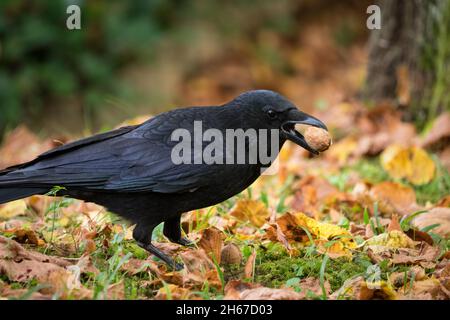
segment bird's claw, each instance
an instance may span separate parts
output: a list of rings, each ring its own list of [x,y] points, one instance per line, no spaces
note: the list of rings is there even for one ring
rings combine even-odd
[[[184,265],[180,263],[175,262],[171,257],[164,253],[160,250],[150,243],[146,244],[138,241],[137,244],[155,256],[163,261],[171,268],[177,271],[183,270],[184,266]]]
[[[184,265],[181,263],[175,263],[174,266],[175,271],[180,271],[184,269]]]
[[[188,238],[182,237],[176,241],[174,241],[174,242],[184,246],[193,246],[194,244],[194,242],[189,240]]]

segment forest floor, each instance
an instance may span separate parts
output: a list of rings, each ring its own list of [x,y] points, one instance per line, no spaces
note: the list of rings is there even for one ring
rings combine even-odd
[[[450,227],[450,176],[448,172],[450,113],[442,114],[424,135],[419,136],[412,124],[403,122],[399,113],[387,105],[368,108],[356,102],[336,104],[332,109],[315,114],[331,127],[335,141],[330,149],[318,157],[310,157],[303,149],[291,144],[285,145],[279,157],[279,168],[275,174],[263,176],[244,192],[216,206],[187,213],[182,218],[183,231],[197,244],[190,249],[170,243],[163,237],[161,225],[154,231],[154,241],[161,250],[178,258],[186,265],[183,271],[173,271],[135,244],[131,236],[133,227],[96,205],[71,199],[36,196],[0,205],[0,296],[4,298],[121,299],[272,299],[448,299],[450,287],[449,241]],[[23,161],[52,146],[53,140],[41,140],[22,126],[7,137],[0,151],[2,165]]]

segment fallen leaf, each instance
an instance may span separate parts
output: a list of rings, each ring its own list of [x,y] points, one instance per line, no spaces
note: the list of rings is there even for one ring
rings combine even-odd
[[[398,231],[402,231],[398,218],[398,216],[397,214],[393,214],[390,222],[387,229],[388,232],[396,230]]]
[[[309,175],[304,177],[298,182],[294,184],[292,188],[295,193],[290,205],[294,209],[305,213],[312,217],[319,219],[320,215],[319,206],[330,202],[341,195],[337,188],[330,183],[325,179],[321,177],[312,175]]]
[[[421,146],[427,148],[438,145],[440,142],[444,142],[445,139],[450,138],[450,112],[444,112],[434,120],[431,128],[421,141]]]
[[[206,280],[211,287],[221,288],[222,286],[217,269],[209,257],[203,249],[199,249],[197,250],[191,250],[183,252],[180,255],[184,263],[185,267],[183,270],[183,286],[194,287],[203,287]]]
[[[357,277],[349,279],[345,281],[341,288],[335,291],[330,297],[330,299],[343,299],[348,298],[356,300],[385,299],[393,300],[398,297],[395,291],[389,283],[385,281],[370,282],[366,282],[362,276]]]
[[[45,244],[45,242],[41,239],[39,237],[35,231],[27,229],[17,229],[13,231],[14,235],[14,240],[20,243],[25,244],[31,244],[41,246]]]
[[[151,262],[148,260],[144,260],[133,258],[131,258],[125,263],[121,266],[121,270],[127,272],[131,275],[135,275],[142,272],[146,272],[147,270],[151,270]]]
[[[17,200],[3,204],[0,205],[0,219],[7,220],[20,215],[24,215],[26,214],[27,206],[25,200],[21,199]]]
[[[158,291],[155,297],[156,300],[186,300],[191,298],[192,293],[188,289],[172,284],[168,284],[168,285],[161,287]]]
[[[399,299],[412,299],[416,300],[433,299],[441,300],[446,299],[447,301],[450,297],[442,289],[441,284],[439,280],[435,278],[431,278],[420,281],[413,281],[412,287],[408,286],[402,287],[399,291]]]
[[[333,160],[337,161],[341,165],[346,164],[348,160],[354,153],[358,146],[358,142],[356,138],[351,136],[349,136],[333,144],[333,147],[327,152],[326,157]]]
[[[395,272],[390,275],[389,278],[390,283],[395,287],[400,287],[412,282],[413,281],[417,281],[422,280],[426,278],[426,274],[424,269],[422,267],[418,266],[412,266],[406,273],[404,272]]]
[[[406,186],[393,182],[382,182],[371,187],[369,192],[363,197],[359,198],[364,205],[369,208],[372,208],[374,202],[378,202],[378,207],[381,212],[390,215],[397,213],[402,215],[406,215],[422,209],[416,202],[416,196],[414,190]]]
[[[383,251],[387,249],[404,248],[411,248],[411,249],[415,248],[416,243],[405,234],[401,231],[397,230],[393,230],[388,232],[377,235],[365,241],[365,246],[371,249],[375,253]]]
[[[221,253],[223,245],[222,235],[223,235],[221,231],[213,227],[201,231],[202,232],[201,238],[197,245],[204,250],[212,260],[219,264],[220,264],[221,260]]]
[[[438,201],[435,206],[438,207],[450,207],[450,195],[446,195],[448,196],[445,196]]]
[[[432,237],[427,233],[416,229],[417,228],[411,227],[406,231],[406,235],[415,241],[422,241],[432,246],[434,245],[434,241]]]
[[[40,141],[38,137],[34,134],[25,126],[19,126],[9,133],[8,133],[4,139],[2,147],[0,149],[0,169],[20,163],[23,163],[31,160],[40,154],[58,145],[58,144],[51,140]]]
[[[49,256],[36,252],[26,250],[16,242],[7,238],[0,236],[0,273],[4,274],[12,281],[26,282],[35,278],[40,282],[44,282],[48,281],[49,277],[53,272],[59,271],[66,272],[65,268],[72,264],[61,258]]]
[[[8,277],[11,281],[26,282],[35,279],[45,287],[39,291],[44,294],[55,294],[59,297],[64,299],[70,297],[80,299],[92,298],[92,291],[83,287],[80,282],[80,275],[83,270],[78,265],[73,265],[69,262],[61,258],[49,256],[36,252],[26,250],[16,242],[7,238],[0,236],[0,273]]]
[[[253,225],[257,227],[261,227],[269,216],[269,212],[263,202],[256,200],[245,199],[243,200],[238,200],[235,205],[231,210],[230,215],[235,217],[242,221],[250,221]]]
[[[0,300],[1,300],[5,297],[9,299],[12,299],[10,298],[25,300],[23,299],[34,300],[52,300],[53,296],[53,294],[43,294],[39,292],[34,292],[30,294],[29,293],[29,289],[14,289],[9,286],[2,289],[0,289]]]
[[[255,266],[256,258],[256,250],[254,250],[248,259],[244,269],[244,278],[251,279],[253,278]]]
[[[297,300],[304,299],[305,295],[294,291],[291,289],[274,289],[265,287],[261,287],[260,285],[248,283],[245,283],[239,280],[231,280],[225,287],[225,300]]]
[[[298,287],[301,288],[301,292],[307,296],[310,292],[317,296],[322,296],[323,292],[321,284],[320,279],[312,277],[306,277],[308,278],[301,279],[299,283],[298,282]],[[324,282],[324,287],[326,295],[328,296],[331,291],[330,283],[327,281]]]
[[[381,154],[380,161],[383,168],[388,172],[390,176],[396,179],[400,179],[405,178],[412,183],[416,185],[428,184],[434,177],[436,169],[433,161],[426,152],[426,151],[418,147],[405,147],[397,145],[391,145]]]
[[[413,219],[412,224],[419,229],[421,229],[433,225],[439,225],[430,231],[443,237],[446,238],[450,237],[450,208],[439,207],[435,207],[426,212],[419,215]]]
[[[353,239],[351,234],[346,230],[336,225],[327,223],[323,223],[311,218],[300,212],[293,214],[288,212],[276,219],[276,223],[270,225],[266,231],[267,237],[273,241],[280,241],[285,239],[290,242],[301,242],[306,243],[310,241],[305,229],[311,234],[313,240],[318,247],[318,251],[328,253],[331,257],[348,256],[352,255],[352,250],[356,248],[356,244]],[[278,234],[281,232],[283,237]]]
[[[419,250],[400,250],[392,255],[392,264],[416,264],[421,263],[424,265],[429,265],[423,263],[429,263],[429,262],[433,263],[438,257],[440,253],[439,247],[434,247],[429,245],[424,242]]]

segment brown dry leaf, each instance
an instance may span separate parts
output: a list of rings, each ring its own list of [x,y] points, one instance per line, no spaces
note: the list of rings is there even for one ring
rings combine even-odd
[[[261,285],[253,283],[247,282],[243,282],[240,280],[230,280],[226,285],[224,289],[225,295],[224,300],[239,300],[241,292],[245,290],[252,289],[259,287],[261,287]]]
[[[13,289],[9,286],[8,286],[4,288],[0,288],[0,301],[4,298],[12,299],[11,298],[24,300],[26,296],[28,300],[50,300],[53,298],[53,294],[43,294],[39,292],[34,292],[30,295],[28,296],[29,289]]]
[[[397,288],[406,285],[408,282],[413,281],[417,281],[422,280],[426,278],[426,274],[424,269],[422,267],[418,266],[412,266],[408,271],[405,277],[405,272],[395,272],[393,273],[389,276],[389,280],[392,285]]]
[[[374,202],[378,202],[378,207],[381,212],[390,215],[397,213],[405,215],[418,211],[423,208],[416,203],[416,196],[414,190],[398,183],[392,182],[382,182],[373,186],[368,193],[362,193],[356,196],[360,200],[363,205],[369,208],[372,208]]]
[[[202,287],[206,281],[208,282],[211,287],[221,288],[222,286],[217,269],[209,257],[203,249],[199,249],[197,250],[191,250],[183,252],[180,255],[184,263],[185,267],[183,270],[183,282],[184,286],[193,287]]]
[[[42,293],[46,293],[48,294],[55,293],[57,297],[63,299],[72,298],[80,300],[81,299],[91,299],[93,296],[93,291],[82,286],[80,282],[80,278],[81,270],[76,266],[70,266],[65,270],[57,270],[51,273],[48,278],[46,282],[50,286],[41,290]]]
[[[406,235],[415,241],[421,241],[425,242],[430,245],[434,245],[434,241],[432,237],[427,233],[422,231],[420,231],[414,228],[410,228],[407,232],[406,230]]]
[[[233,232],[233,228],[236,226],[237,222],[234,218],[232,218],[215,215],[208,220],[208,224],[215,227],[216,228],[223,232],[226,231]]]
[[[357,125],[360,131],[358,142],[358,146],[354,153],[358,156],[365,155],[376,155],[378,154],[391,144],[395,143],[406,147],[412,144],[416,136],[416,131],[414,125],[410,123],[402,122],[401,119],[402,115],[390,104],[383,103],[370,110],[363,110],[360,116],[357,120]]]
[[[396,253],[392,254],[392,264],[420,264],[424,266],[428,266],[432,265],[439,256],[440,252],[439,247],[429,245],[422,242],[420,250],[410,249],[401,249]]]
[[[399,295],[399,299],[429,300],[433,299],[437,300],[450,299],[446,291],[443,289],[439,280],[435,278],[431,278],[420,281],[413,281],[412,287],[408,286],[404,286],[398,291]]]
[[[166,285],[168,286],[164,286],[159,289],[155,297],[156,300],[185,300],[189,299],[192,294],[189,290],[176,285],[170,284]]]
[[[198,247],[203,249],[207,253],[210,258],[218,264],[220,264],[221,260],[221,253],[223,245],[223,235],[221,231],[216,228],[212,227],[202,231],[201,239],[198,243]]]
[[[405,147],[398,145],[391,145],[381,154],[380,161],[383,168],[394,178],[398,179],[405,178],[413,184],[418,185],[429,183],[434,177],[436,169],[433,161],[426,152],[426,151],[418,147]]]
[[[37,136],[30,131],[24,126],[19,126],[6,136],[0,149],[0,169],[20,163],[23,163],[31,160],[40,154],[58,145],[59,144],[50,140],[40,141]]]
[[[11,281],[26,282],[35,279],[40,283],[48,285],[49,286],[42,289],[40,293],[47,294],[54,294],[63,299],[70,297],[78,299],[85,299],[93,297],[92,291],[82,286],[80,282],[80,274],[87,270],[81,258],[78,264],[74,265],[61,258],[49,256],[33,251],[28,251],[14,241],[0,236],[0,273],[5,274]]]
[[[163,263],[157,263],[151,259],[147,259],[144,263],[149,265],[149,270],[156,275],[155,280],[152,281],[151,284],[156,285],[161,285],[162,281],[164,281],[167,283],[174,284],[179,286],[183,286],[184,282],[183,275],[182,273],[177,271],[167,270],[167,265]],[[131,273],[133,271],[132,266],[130,268]]]
[[[90,254],[92,254],[97,248],[96,249],[96,244],[94,240],[90,239],[86,239],[85,242],[85,253]]]
[[[308,237],[305,231],[297,226],[296,216],[288,212],[280,217],[276,218],[275,222],[270,224],[266,232],[267,237],[272,241],[278,241],[284,245],[286,249],[290,252],[292,248],[288,242],[308,242]]]
[[[421,146],[426,148],[438,145],[440,142],[444,142],[445,139],[450,138],[450,112],[445,112],[435,119],[431,128],[424,138],[423,138],[421,142]]]
[[[400,231],[402,231],[398,218],[398,216],[397,214],[393,214],[390,222],[387,229],[388,232],[395,230]]]
[[[256,254],[257,254],[256,250],[254,250],[248,259],[244,269],[244,278],[251,279],[253,278],[255,266],[256,258]]]
[[[39,246],[41,246],[45,244],[44,240],[40,239],[36,232],[32,230],[26,229],[17,229],[13,231],[14,235],[14,240],[20,243],[25,244],[31,244]]]
[[[8,277],[12,281],[26,282],[34,278],[35,278],[40,282],[46,282],[51,274],[57,271],[66,272],[65,268],[72,264],[61,258],[49,256],[36,252],[26,250],[16,242],[7,238],[0,236],[0,271]]]
[[[341,196],[341,195],[337,188],[332,185],[325,179],[318,176],[308,175],[303,178],[292,186],[295,193],[290,205],[295,210],[303,212],[317,219],[320,217],[320,213],[319,209],[321,205],[326,204]]]
[[[304,299],[304,294],[298,293],[290,289],[274,289],[265,287],[261,287],[260,285],[248,283],[245,283],[239,280],[231,280],[225,287],[225,300],[297,300]]]
[[[269,212],[263,202],[256,200],[245,199],[243,200],[238,200],[235,205],[231,210],[230,215],[235,217],[242,221],[250,221],[253,225],[257,227],[261,227],[269,216]]]
[[[290,289],[276,289],[270,288],[263,287],[254,289],[244,290],[240,295],[240,300],[295,300],[304,299],[303,295],[294,291]]]
[[[438,201],[435,206],[438,207],[448,207],[446,208],[450,207],[450,195],[446,195],[448,196],[445,196]]]
[[[413,225],[420,229],[424,228],[431,225],[438,224],[440,225],[430,231],[446,238],[450,237],[450,208],[438,207],[434,207],[436,208],[431,209],[427,212],[421,214],[414,218],[412,222]]]
[[[123,279],[118,282],[111,285],[107,288],[106,296],[105,299],[112,300],[124,300],[125,298],[125,283]]]
[[[133,275],[137,274],[141,272],[145,272],[152,269],[150,260],[143,260],[134,258],[130,258],[127,262],[123,264],[121,268],[122,270],[127,272],[131,275]]]
[[[370,282],[366,282],[362,276],[357,277],[349,279],[345,281],[341,288],[334,292],[330,297],[332,299],[341,299],[348,298],[356,300],[385,299],[393,300],[397,298],[397,294],[389,283],[385,281]]]
[[[322,296],[323,294],[322,288],[321,286],[320,279],[312,277],[306,277],[308,278],[301,279],[298,285],[301,289],[301,293],[305,295],[305,298],[309,291],[310,292],[317,296]],[[325,281],[324,286],[325,292],[327,296],[329,295],[331,291],[331,287],[328,281],[329,280]]]
[[[20,215],[25,215],[27,210],[27,205],[25,201],[26,200],[21,199],[17,200],[3,204],[0,204],[0,220],[7,220]]]
[[[333,144],[332,148],[326,153],[326,159],[336,160],[340,165],[347,164],[348,160],[354,153],[358,146],[358,140],[354,137],[348,136]]]

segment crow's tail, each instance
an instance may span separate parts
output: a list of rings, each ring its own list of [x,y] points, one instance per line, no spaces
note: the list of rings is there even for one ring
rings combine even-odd
[[[7,187],[0,187],[0,204],[11,201],[27,197],[32,195],[39,194],[43,194],[49,191],[47,190],[49,189],[35,187],[31,188]]]

